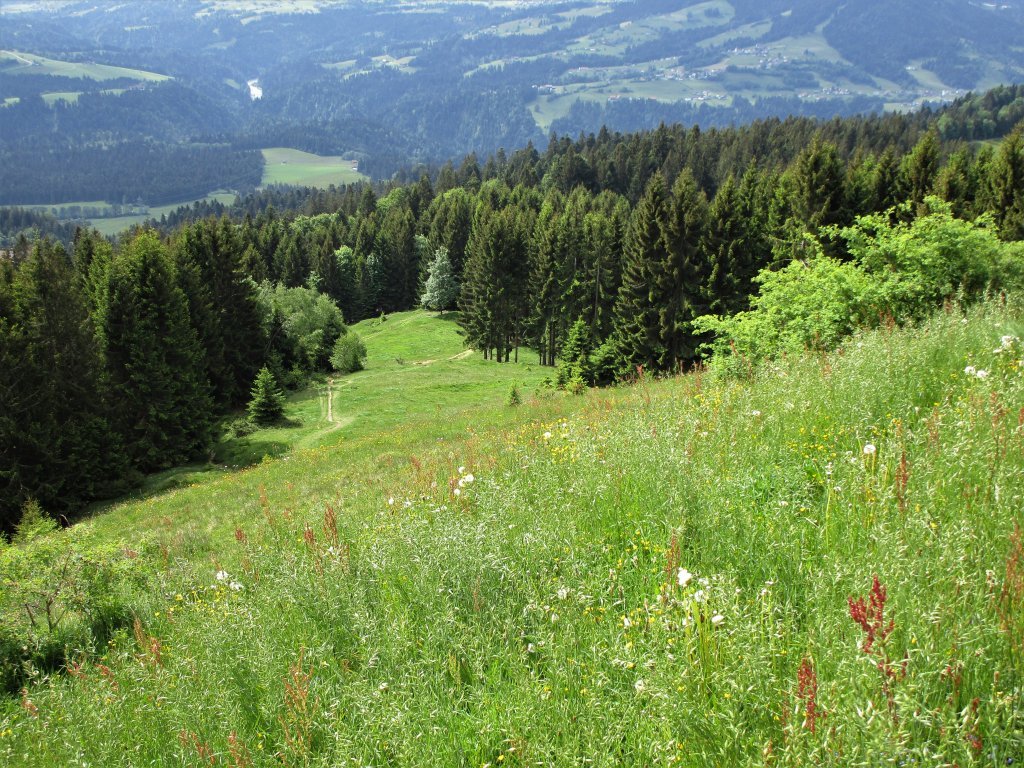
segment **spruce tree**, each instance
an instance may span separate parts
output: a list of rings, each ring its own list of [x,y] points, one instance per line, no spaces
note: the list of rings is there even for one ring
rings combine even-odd
[[[429,310],[436,311],[443,315],[444,311],[453,307],[457,303],[459,292],[459,286],[452,272],[452,268],[447,249],[442,246],[437,249],[429,267],[428,275],[420,301],[423,306]]]
[[[1001,238],[1007,241],[1024,240],[1024,123],[1020,123],[1003,141],[989,168],[989,194]]]
[[[250,419],[257,425],[263,426],[275,423],[283,417],[284,409],[284,396],[277,384],[275,377],[265,365],[258,373],[252,387],[248,411]]]
[[[707,309],[704,282],[709,273],[706,248],[708,209],[706,197],[688,170],[684,168],[677,178],[669,206],[664,235],[665,253],[656,267],[656,303],[658,311],[661,352],[658,362],[660,370],[673,370],[679,365],[692,363],[696,358],[698,341],[694,337],[691,324],[696,317],[706,313]]]
[[[103,311],[102,335],[107,378],[119,401],[113,420],[131,461],[140,469],[147,471],[190,460],[208,444],[212,419],[212,403],[205,374],[202,351],[188,315],[188,304],[178,282],[166,248],[155,233],[147,231],[135,235],[115,258],[108,275],[107,303]]]
[[[667,219],[667,192],[664,177],[658,172],[652,177],[642,198],[634,210],[624,245],[622,282],[615,308],[613,344],[615,352],[615,363],[620,375],[631,375],[640,365],[649,370],[656,369],[664,357],[665,349],[661,335],[661,323],[653,289],[658,275],[658,265],[666,259],[668,253],[664,238]]]

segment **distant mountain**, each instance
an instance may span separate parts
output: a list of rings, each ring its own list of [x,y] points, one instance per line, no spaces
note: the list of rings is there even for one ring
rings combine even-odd
[[[995,3],[953,0],[530,0],[502,4],[472,0],[353,0],[307,4],[198,0],[152,3],[90,2],[29,2],[0,5],[0,147],[1,150],[42,139],[86,144],[111,140],[234,145],[234,149],[286,145],[327,154],[359,157],[362,168],[380,177],[406,164],[543,142],[551,129],[563,133],[652,127],[662,121],[722,125],[772,115],[802,114],[824,117],[855,112],[911,109],[924,103],[947,102],[970,91],[1024,80],[1024,0]]]

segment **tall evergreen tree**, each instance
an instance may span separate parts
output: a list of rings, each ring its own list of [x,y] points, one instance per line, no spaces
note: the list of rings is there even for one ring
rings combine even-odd
[[[1024,240],[1024,121],[1003,140],[989,170],[989,194],[992,201],[1000,236],[1005,241]]]
[[[88,300],[62,247],[45,240],[37,242],[8,285],[0,284],[0,442],[0,530],[11,527],[24,500],[34,498],[48,511],[68,514],[91,500],[106,494],[125,472],[124,456],[108,422],[108,405],[101,382],[101,362],[93,325],[88,314]]]
[[[664,177],[659,173],[652,177],[642,198],[634,210],[624,245],[622,282],[615,308],[613,341],[619,375],[630,375],[639,365],[649,370],[656,370],[666,355],[661,335],[661,321],[653,290],[659,275],[659,265],[667,258],[668,250],[664,237],[668,218],[668,197]]]
[[[113,390],[119,394],[113,421],[132,462],[142,470],[154,470],[190,459],[208,444],[212,417],[212,404],[203,368],[202,352],[189,318],[186,298],[178,285],[174,269],[166,248],[154,232],[144,231],[130,240],[116,257],[109,272],[107,304],[103,309],[102,333],[107,377]]]
[[[707,298],[704,283],[710,272],[707,256],[707,233],[708,207],[706,198],[688,169],[683,169],[675,182],[666,220],[664,240],[666,252],[657,267],[655,304],[657,304],[662,352],[657,364],[663,370],[671,370],[682,364],[689,364],[695,360],[697,343],[691,327],[692,320],[707,312]],[[727,290],[723,280],[722,290]]]
[[[443,315],[444,311],[453,307],[457,304],[459,292],[459,286],[452,272],[451,264],[448,256],[447,249],[442,246],[437,249],[429,267],[429,274],[420,300],[423,307],[438,312]]]

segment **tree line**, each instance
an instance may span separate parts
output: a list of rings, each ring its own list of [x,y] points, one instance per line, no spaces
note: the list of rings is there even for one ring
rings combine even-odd
[[[0,393],[6,406],[0,418],[0,511],[7,526],[30,495],[51,511],[68,512],[115,490],[127,478],[204,454],[219,417],[244,403],[258,371],[266,364],[280,384],[294,384],[315,370],[326,370],[346,323],[423,304],[437,310],[458,309],[467,344],[497,362],[517,359],[529,347],[570,388],[627,377],[639,370],[668,373],[696,364],[711,338],[704,316],[728,318],[748,310],[764,270],[782,271],[821,252],[841,263],[856,256],[843,232],[863,216],[880,216],[897,225],[928,214],[931,196],[939,197],[959,220],[981,219],[1005,241],[1024,240],[1024,126],[1019,126],[994,147],[945,141],[926,118],[911,115],[828,121],[770,120],[738,128],[703,131],[671,125],[640,134],[599,134],[552,139],[543,153],[532,146],[446,165],[407,183],[301,192],[272,191],[237,201],[227,215],[132,232],[115,246],[94,233],[78,232],[69,252],[44,239],[0,268]],[[295,207],[280,212],[270,201]]]

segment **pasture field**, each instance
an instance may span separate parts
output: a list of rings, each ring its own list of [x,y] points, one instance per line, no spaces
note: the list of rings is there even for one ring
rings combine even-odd
[[[278,184],[327,188],[332,184],[337,185],[349,184],[368,179],[365,175],[353,169],[350,161],[337,156],[321,156],[289,148],[268,148],[262,150],[265,161],[264,172],[262,182],[264,186]]]
[[[119,505],[63,533],[3,552],[3,567],[35,556],[32,582],[8,584],[3,604],[5,653],[28,660],[7,674],[11,694],[0,700],[0,762],[6,765],[449,766],[727,766],[1014,765],[1024,759],[1024,381],[1024,309],[1015,298],[962,312],[952,307],[919,327],[856,334],[836,353],[799,355],[729,379],[712,370],[569,397],[528,395],[522,407],[503,407],[471,387],[420,395],[407,412],[353,414],[364,431],[336,441],[348,425],[281,456],[206,483]],[[47,545],[116,562],[118,576],[93,598],[87,589],[56,636],[30,628],[16,592],[61,576],[43,566]],[[361,327],[371,353],[364,381],[379,367],[382,406],[441,361],[422,366],[447,320],[416,313]],[[484,361],[455,357],[444,377],[455,387]]]
[[[70,62],[53,59],[28,53],[0,49],[0,71],[7,75],[28,74],[37,74],[89,79],[99,81],[124,78],[147,82],[159,82],[173,79],[166,75],[146,71],[90,62]]]

